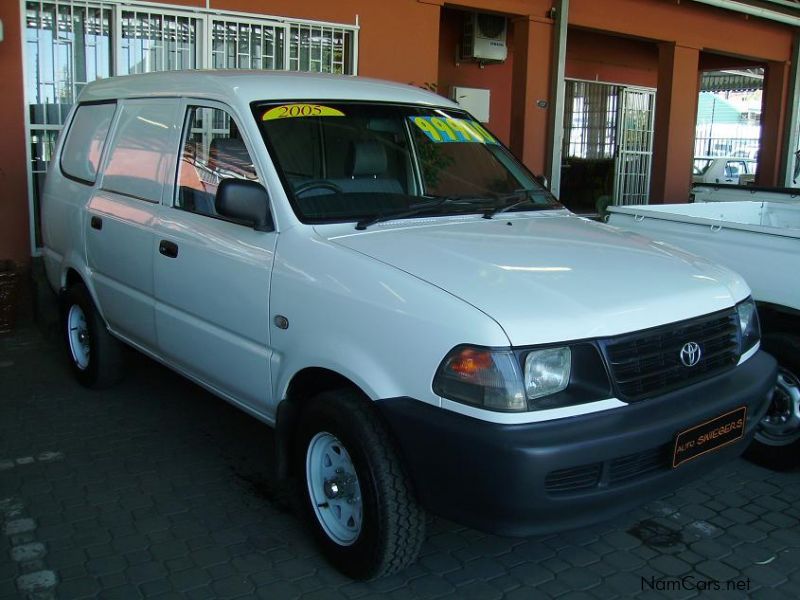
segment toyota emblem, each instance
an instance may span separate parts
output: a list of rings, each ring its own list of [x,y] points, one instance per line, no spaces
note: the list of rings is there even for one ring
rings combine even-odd
[[[702,355],[701,347],[696,342],[687,342],[682,348],[680,352],[680,359],[683,365],[687,367],[692,367],[698,364]]]

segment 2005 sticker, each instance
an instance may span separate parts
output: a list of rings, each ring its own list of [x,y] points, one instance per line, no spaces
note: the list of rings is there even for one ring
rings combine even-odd
[[[299,103],[278,106],[270,109],[263,113],[261,120],[266,121],[287,118],[294,118],[319,116],[330,117],[345,116],[343,112],[337,109],[323,105]]]
[[[497,144],[496,139],[484,129],[481,125],[474,121],[451,117],[419,116],[408,117],[413,124],[421,130],[433,143],[443,143],[462,142],[488,144]]]

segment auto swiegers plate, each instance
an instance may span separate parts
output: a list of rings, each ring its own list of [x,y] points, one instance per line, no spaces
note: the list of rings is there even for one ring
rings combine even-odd
[[[673,449],[673,468],[702,455],[721,448],[737,441],[744,435],[746,419],[746,407],[741,407],[679,433],[676,437]]]

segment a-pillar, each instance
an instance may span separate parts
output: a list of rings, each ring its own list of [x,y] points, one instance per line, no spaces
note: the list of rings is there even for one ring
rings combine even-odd
[[[680,203],[688,201],[692,180],[692,169],[699,88],[699,49],[667,42],[659,44],[659,60],[657,84],[653,157],[651,176],[650,203]]]
[[[770,62],[766,64],[762,103],[761,134],[759,146],[758,168],[756,176],[756,183],[760,186],[773,186],[784,185],[780,176],[780,165],[782,158],[782,148],[784,139],[783,130],[785,119],[784,107],[787,99],[790,65],[783,62]]]
[[[551,88],[551,68],[553,47],[554,23],[552,19],[528,16],[513,20],[513,56],[511,121],[510,144],[512,150],[534,174],[544,174],[547,166],[547,160],[552,133],[549,129],[549,116],[552,109]]]

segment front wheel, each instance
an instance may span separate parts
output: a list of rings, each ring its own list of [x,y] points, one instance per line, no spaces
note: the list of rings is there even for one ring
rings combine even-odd
[[[122,371],[122,354],[121,343],[111,336],[88,291],[81,282],[71,286],[65,293],[63,300],[62,324],[69,358],[73,372],[80,383],[86,387],[95,388],[109,387],[120,379]]]
[[[303,510],[325,557],[345,574],[356,579],[371,579],[399,571],[415,561],[424,538],[425,526],[424,513],[418,505],[402,465],[386,430],[372,407],[356,391],[339,390],[322,393],[312,400],[302,415],[296,452],[299,494]]]
[[[771,334],[764,336],[763,345],[765,350],[773,355],[779,361],[779,373],[769,409],[759,425],[753,442],[746,452],[746,456],[757,463],[772,469],[786,470],[800,465],[800,338],[786,334]]]

